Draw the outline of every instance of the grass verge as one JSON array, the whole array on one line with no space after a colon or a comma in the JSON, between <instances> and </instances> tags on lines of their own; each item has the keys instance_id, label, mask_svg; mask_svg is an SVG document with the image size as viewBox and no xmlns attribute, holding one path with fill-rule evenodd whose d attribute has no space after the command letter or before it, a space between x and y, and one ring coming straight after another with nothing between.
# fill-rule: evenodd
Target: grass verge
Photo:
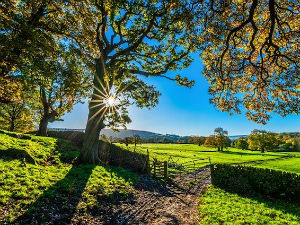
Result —
<instances>
[{"instance_id":1,"label":"grass verge","mask_svg":"<svg viewBox=\"0 0 300 225\"><path fill-rule=\"evenodd\" d=\"M282 224L291 225L299 225L300 217L300 208L292 204L281 201L273 201L267 200L257 197L252 198L242 197L236 194L225 192L224 190L210 186L204 195L200 199L199 213L200 220L199 225L228 224L271 224L284 225Z\"/></svg>"}]
</instances>

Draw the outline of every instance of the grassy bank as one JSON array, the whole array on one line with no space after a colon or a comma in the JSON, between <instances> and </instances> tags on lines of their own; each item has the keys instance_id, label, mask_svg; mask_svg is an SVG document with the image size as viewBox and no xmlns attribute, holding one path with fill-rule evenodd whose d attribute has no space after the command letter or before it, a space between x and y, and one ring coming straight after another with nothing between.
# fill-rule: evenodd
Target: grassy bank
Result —
<instances>
[{"instance_id":1,"label":"grassy bank","mask_svg":"<svg viewBox=\"0 0 300 225\"><path fill-rule=\"evenodd\" d=\"M40 224L44 221L51 221L56 224L67 223L75 219L79 224L81 220L88 218L93 210L103 211L104 206L103 202L109 204L114 201L125 200L130 196L133 191L132 185L134 184L137 175L121 168L114 167L87 165L73 166L72 162L79 152L78 148L74 146L68 141L59 139L31 136L31 140L24 140L12 137L5 134L0 134L0 184L1 188L0 193L0 224L14 221L23 224L30 224L38 220ZM30 159L34 159L30 163L23 158Z\"/></svg>"},{"instance_id":2,"label":"grassy bank","mask_svg":"<svg viewBox=\"0 0 300 225\"><path fill-rule=\"evenodd\" d=\"M300 208L292 204L281 201L270 201L257 197L252 198L242 197L236 194L229 193L217 188L211 186L203 196L201 196L200 200L199 213L200 221L199 225L229 224L260 224L295 225L299 225L300 217Z\"/></svg>"}]
</instances>

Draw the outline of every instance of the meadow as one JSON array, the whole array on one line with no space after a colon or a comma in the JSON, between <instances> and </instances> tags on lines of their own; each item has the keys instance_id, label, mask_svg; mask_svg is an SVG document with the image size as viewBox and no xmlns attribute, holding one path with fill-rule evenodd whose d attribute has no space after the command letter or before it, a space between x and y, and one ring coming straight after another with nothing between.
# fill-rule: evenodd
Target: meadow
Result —
<instances>
[{"instance_id":1,"label":"meadow","mask_svg":"<svg viewBox=\"0 0 300 225\"><path fill-rule=\"evenodd\" d=\"M200 197L199 204L199 216L201 221L199 225L231 224L265 224L288 225L295 225L299 224L300 216L300 208L292 204L283 201L267 200L260 197L247 197L232 193L227 192L221 189L212 186Z\"/></svg>"},{"instance_id":2,"label":"meadow","mask_svg":"<svg viewBox=\"0 0 300 225\"><path fill-rule=\"evenodd\" d=\"M178 164L201 158L206 158L210 157L211 163L246 163L250 165L266 168L275 169L290 172L300 173L300 152L268 152L262 153L258 151L243 150L239 149L231 148L226 149L222 152L218 152L215 148L208 147L191 144L138 144L136 148L136 152L141 152L147 154L147 149L149 152L150 158L156 158L162 161L169 160L171 156L173 161ZM130 145L127 147L123 144L117 144L122 147L131 151L134 151L134 145ZM288 156L292 158L283 158ZM271 161L264 161L265 160L273 160ZM209 164L207 162L204 166Z\"/></svg>"},{"instance_id":3,"label":"meadow","mask_svg":"<svg viewBox=\"0 0 300 225\"><path fill-rule=\"evenodd\" d=\"M28 135L32 140L26 140L15 138L5 134L0 134L0 224L9 224L12 222L17 222L21 224L31 224L37 222L40 224L44 221L52 221L53 224L62 224L71 222L81 224L83 220L90 216L90 210L98 209L99 213L104 210L103 207L114 207L103 203L108 202L112 202L116 199L125 199L134 192L133 185L135 182L137 175L129 171L119 167L115 167L95 165L85 165L73 166L73 160L79 155L79 148L75 147L71 142L65 140L46 137L39 137L32 135ZM35 160L30 163L22 161L24 158ZM59 215L57 218L52 215Z\"/></svg>"},{"instance_id":4,"label":"meadow","mask_svg":"<svg viewBox=\"0 0 300 225\"><path fill-rule=\"evenodd\" d=\"M216 187L210 186L206 192L199 198L199 225L224 224L276 224L280 225L285 224L299 224L300 218L300 208L293 204L278 200L268 200L258 197L241 196L237 194L227 192ZM135 149L133 144L127 147L123 144L118 144L125 148L132 151L147 153L148 150L150 158L156 158L159 160L169 160L171 156L175 163L182 163L201 158L206 158L210 157L212 163L245 163L249 166L259 167L279 170L296 173L300 174L300 152L268 152L262 153L258 151L242 150L233 148L229 148L222 152L218 152L213 148L189 144L139 144Z\"/></svg>"},{"instance_id":5,"label":"meadow","mask_svg":"<svg viewBox=\"0 0 300 225\"><path fill-rule=\"evenodd\" d=\"M13 137L8 133L0 133L0 224L8 224L12 223L29 224L36 222L42 223L51 221L57 224L80 224L86 221L92 221L96 218L107 216L112 216L107 212L113 208L118 209L118 201L130 202L135 193L135 186L139 175L119 167L95 165L74 165L75 159L81 150L68 141L60 139L30 135L31 140L22 139ZM211 185L206 192L199 199L199 224L233 224L260 224L299 224L300 216L300 208L292 204L280 201L274 201L257 198L246 197L226 192ZM262 160L275 159L293 154L294 158L281 159L274 161L264 161L254 165L299 173L299 153L273 152L264 153L240 150L231 148L223 152L216 152L215 149L195 145L177 144L142 144L137 147L137 151L146 153L148 149L151 158L155 157L161 160L168 160L170 156L179 163L186 162L197 158L210 157L213 163L221 162L232 163L250 162L256 160ZM133 150L132 144L128 149Z\"/></svg>"}]
</instances>

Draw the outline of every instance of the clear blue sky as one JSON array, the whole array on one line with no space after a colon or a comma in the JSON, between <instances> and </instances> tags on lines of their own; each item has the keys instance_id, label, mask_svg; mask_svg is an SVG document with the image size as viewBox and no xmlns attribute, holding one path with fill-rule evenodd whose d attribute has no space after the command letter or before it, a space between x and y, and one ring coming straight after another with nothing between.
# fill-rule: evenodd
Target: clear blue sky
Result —
<instances>
[{"instance_id":1,"label":"clear blue sky","mask_svg":"<svg viewBox=\"0 0 300 225\"><path fill-rule=\"evenodd\" d=\"M208 84L202 75L203 64L196 54L194 57L195 60L188 69L179 73L184 75L196 81L196 85L192 88L180 87L174 82L161 78L150 78L144 79L150 84L155 85L161 93L160 102L154 109L141 109L134 107L130 107L129 111L132 123L128 124L128 129L145 130L165 134L194 135L209 135L213 133L214 128L218 127L222 127L228 131L230 135L248 134L254 129L262 129L277 132L300 131L300 115L292 115L283 118L278 115L273 114L271 119L267 125L260 125L250 121L243 115L235 115L231 116L226 112L219 112L213 105L209 104ZM85 104L79 104L75 105L73 111L65 115L62 122L55 122L49 125L49 127L74 128L85 128L88 112L87 100ZM178 74L175 70L174 74Z\"/></svg>"}]
</instances>

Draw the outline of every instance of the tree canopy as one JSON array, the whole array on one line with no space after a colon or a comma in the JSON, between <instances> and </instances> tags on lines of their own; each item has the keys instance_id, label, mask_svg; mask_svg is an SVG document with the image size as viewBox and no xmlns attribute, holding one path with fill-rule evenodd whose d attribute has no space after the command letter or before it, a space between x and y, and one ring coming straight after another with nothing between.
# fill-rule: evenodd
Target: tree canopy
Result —
<instances>
[{"instance_id":1,"label":"tree canopy","mask_svg":"<svg viewBox=\"0 0 300 225\"><path fill-rule=\"evenodd\" d=\"M278 147L279 141L276 137L276 134L272 132L268 132L263 130L253 130L251 134L248 136L248 140L249 148L252 150L259 150L263 153L267 150L272 151L270 150L274 150L277 145Z\"/></svg>"},{"instance_id":2,"label":"tree canopy","mask_svg":"<svg viewBox=\"0 0 300 225\"><path fill-rule=\"evenodd\" d=\"M139 107L152 107L157 104L160 93L152 86L147 83L145 77L160 77L174 81L189 88L195 83L181 74L173 74L168 71L179 71L189 66L192 61L190 53L200 50L200 55L205 65L204 75L210 84L209 92L212 96L211 102L217 107L224 111L240 113L245 109L247 118L259 123L266 123L272 111L283 116L292 113L298 113L300 109L299 62L300 6L297 0L253 0L249 1L181 0L164 1L160 0L107 0L83 1L67 0L43 1L17 0L9 1L5 0L0 3L0 84L7 85L8 92L13 93L18 87L18 77L27 75L20 69L25 65L39 61L40 56L52 60L61 56L61 46L72 51L94 74L92 99L89 104L89 112L84 149L89 162L95 162L89 149L99 149L97 144L100 131L105 126L116 128L126 125L130 120L127 109L129 105L134 104ZM0 102L19 102L18 94L13 98L0 88Z\"/></svg>"},{"instance_id":3,"label":"tree canopy","mask_svg":"<svg viewBox=\"0 0 300 225\"><path fill-rule=\"evenodd\" d=\"M205 64L204 75L211 84L209 91L212 96L211 102L222 111L241 113L245 110L247 118L259 123L266 123L272 111L283 116L293 113L299 114L300 108L300 72L300 45L299 41L300 35L300 6L299 1L284 0L280 1L276 0L226 1L218 1L210 0L204 1L201 16L203 20L203 31L201 35L202 43L202 52L201 57Z\"/></svg>"}]
</instances>

